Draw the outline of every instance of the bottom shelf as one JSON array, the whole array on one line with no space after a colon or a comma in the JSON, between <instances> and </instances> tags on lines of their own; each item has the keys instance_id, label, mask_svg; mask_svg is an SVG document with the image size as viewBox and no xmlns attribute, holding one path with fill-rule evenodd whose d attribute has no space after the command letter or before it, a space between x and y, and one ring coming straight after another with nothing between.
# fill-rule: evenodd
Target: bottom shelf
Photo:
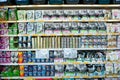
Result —
<instances>
[{"instance_id":1,"label":"bottom shelf","mask_svg":"<svg viewBox=\"0 0 120 80\"><path fill-rule=\"evenodd\" d=\"M1 79L27 79L27 80L31 79L29 80L34 79L45 79L52 78L56 79L61 78L73 78L77 79L82 78L120 78L120 75L107 75L105 76L91 76L93 77L89 76L82 76L84 77L79 76L75 76L73 77L69 76L57 77L53 76L49 77L1 77Z\"/></svg>"}]
</instances>

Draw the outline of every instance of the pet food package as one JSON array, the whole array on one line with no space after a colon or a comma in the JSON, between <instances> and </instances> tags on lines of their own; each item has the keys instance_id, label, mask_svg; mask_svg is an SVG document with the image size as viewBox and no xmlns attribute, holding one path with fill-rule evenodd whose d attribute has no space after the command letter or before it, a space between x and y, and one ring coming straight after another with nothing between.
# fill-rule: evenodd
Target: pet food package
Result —
<instances>
[{"instance_id":1,"label":"pet food package","mask_svg":"<svg viewBox=\"0 0 120 80\"><path fill-rule=\"evenodd\" d=\"M18 20L26 20L26 11L24 10L17 10L17 14Z\"/></svg>"},{"instance_id":2,"label":"pet food package","mask_svg":"<svg viewBox=\"0 0 120 80\"><path fill-rule=\"evenodd\" d=\"M0 20L7 20L8 19L7 12L8 14L8 9L6 8L2 8L4 9L0 9Z\"/></svg>"},{"instance_id":3,"label":"pet food package","mask_svg":"<svg viewBox=\"0 0 120 80\"><path fill-rule=\"evenodd\" d=\"M54 27L53 23L44 23L45 33L46 34L53 34L53 25Z\"/></svg>"},{"instance_id":4,"label":"pet food package","mask_svg":"<svg viewBox=\"0 0 120 80\"><path fill-rule=\"evenodd\" d=\"M69 22L69 26L72 28L71 31L73 34L78 34L79 32L78 23L71 23L71 26Z\"/></svg>"},{"instance_id":5,"label":"pet food package","mask_svg":"<svg viewBox=\"0 0 120 80\"><path fill-rule=\"evenodd\" d=\"M8 9L8 16L9 20L17 20L17 10L15 9Z\"/></svg>"},{"instance_id":6,"label":"pet food package","mask_svg":"<svg viewBox=\"0 0 120 80\"><path fill-rule=\"evenodd\" d=\"M41 10L35 10L34 13L34 19L37 20L42 20L43 18L43 11Z\"/></svg>"},{"instance_id":7,"label":"pet food package","mask_svg":"<svg viewBox=\"0 0 120 80\"><path fill-rule=\"evenodd\" d=\"M115 63L114 66L114 74L115 74L119 75L120 73L120 64L119 63Z\"/></svg>"},{"instance_id":8,"label":"pet food package","mask_svg":"<svg viewBox=\"0 0 120 80\"><path fill-rule=\"evenodd\" d=\"M120 36L118 36L117 41L117 48L120 48Z\"/></svg>"},{"instance_id":9,"label":"pet food package","mask_svg":"<svg viewBox=\"0 0 120 80\"><path fill-rule=\"evenodd\" d=\"M53 26L54 30L54 34L62 34L62 33L61 29L62 25L61 23L53 23L54 27Z\"/></svg>"},{"instance_id":10,"label":"pet food package","mask_svg":"<svg viewBox=\"0 0 120 80\"><path fill-rule=\"evenodd\" d=\"M35 33L38 34L44 33L44 23L42 23L36 22L38 23L34 23L34 25Z\"/></svg>"},{"instance_id":11,"label":"pet food package","mask_svg":"<svg viewBox=\"0 0 120 80\"><path fill-rule=\"evenodd\" d=\"M28 21L27 26L27 34L35 34L35 32L34 23L29 23Z\"/></svg>"},{"instance_id":12,"label":"pet food package","mask_svg":"<svg viewBox=\"0 0 120 80\"><path fill-rule=\"evenodd\" d=\"M120 9L112 9L112 19L120 19Z\"/></svg>"},{"instance_id":13,"label":"pet food package","mask_svg":"<svg viewBox=\"0 0 120 80\"><path fill-rule=\"evenodd\" d=\"M107 63L105 64L106 70L106 74L108 75L112 75L113 73L113 64L111 63Z\"/></svg>"},{"instance_id":14,"label":"pet food package","mask_svg":"<svg viewBox=\"0 0 120 80\"><path fill-rule=\"evenodd\" d=\"M18 23L18 26L19 34L26 34L26 23Z\"/></svg>"},{"instance_id":15,"label":"pet food package","mask_svg":"<svg viewBox=\"0 0 120 80\"><path fill-rule=\"evenodd\" d=\"M26 12L27 18L26 16L27 20L34 20L34 10L27 10Z\"/></svg>"}]
</instances>

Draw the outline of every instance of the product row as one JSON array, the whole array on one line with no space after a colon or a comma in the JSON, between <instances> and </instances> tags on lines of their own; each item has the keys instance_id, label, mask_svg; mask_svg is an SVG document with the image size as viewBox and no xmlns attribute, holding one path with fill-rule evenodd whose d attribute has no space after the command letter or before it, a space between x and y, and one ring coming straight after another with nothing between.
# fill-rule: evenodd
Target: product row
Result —
<instances>
[{"instance_id":1,"label":"product row","mask_svg":"<svg viewBox=\"0 0 120 80\"><path fill-rule=\"evenodd\" d=\"M18 4L16 5L20 4L18 5L24 5L37 4L37 5L40 4L120 4L120 1L118 0L30 0L32 1L28 0L1 0L0 3L0 4L4 5L8 5L12 4L13 5Z\"/></svg>"},{"instance_id":2,"label":"product row","mask_svg":"<svg viewBox=\"0 0 120 80\"><path fill-rule=\"evenodd\" d=\"M11 51L1 51L0 54L0 63L32 63L30 62L35 63L49 63L60 62L58 63L65 62L89 62L87 63L92 62L104 62L108 61L111 62L109 61L115 62L113 61L120 62L120 51L88 51L82 50L84 51L80 50L71 49L55 50L50 50L44 49L46 50L29 51L25 51L21 52L13 51L9 52Z\"/></svg>"},{"instance_id":3,"label":"product row","mask_svg":"<svg viewBox=\"0 0 120 80\"><path fill-rule=\"evenodd\" d=\"M119 48L120 46L120 36L108 36L108 39L107 36L82 36L76 37L78 36L74 37L76 36L72 37L66 37L68 36L64 37L65 36L59 37L60 36L56 37L45 37L47 36L43 37L36 37L32 36L34 37L28 36L28 37L26 36L22 37L24 36L21 36L17 37L0 37L1 42L0 43L0 49L32 49L47 48Z\"/></svg>"},{"instance_id":4,"label":"product row","mask_svg":"<svg viewBox=\"0 0 120 80\"><path fill-rule=\"evenodd\" d=\"M120 75L120 65L118 64L105 64L107 65L99 64L81 64L77 65L69 64L67 65L33 65L17 66L2 66L1 73L2 77L13 77L18 76L22 77L26 76L24 77L33 76L44 76L42 77L49 76L55 76L59 77L68 76L74 77L75 76L82 76L80 77L89 76L89 77L98 76L113 75L113 74Z\"/></svg>"},{"instance_id":5,"label":"product row","mask_svg":"<svg viewBox=\"0 0 120 80\"><path fill-rule=\"evenodd\" d=\"M42 23L36 22L38 23L33 23L27 22L29 23L12 23L6 24L4 23L0 24L0 34L3 35L9 35L7 34L11 35L24 34L98 34L113 33L120 33L120 23L106 23L102 22L82 23L73 22L69 23L71 22L67 23L69 22L63 23Z\"/></svg>"},{"instance_id":6,"label":"product row","mask_svg":"<svg viewBox=\"0 0 120 80\"><path fill-rule=\"evenodd\" d=\"M4 9L0 9L0 20L13 20L11 21L18 20L18 21L21 20L19 21L24 20L92 20L90 19L94 20L98 20L113 19L120 19L120 9L111 9L113 10L100 9L96 10L98 9L87 9L71 10L66 10L68 9L64 10L66 9L62 10L63 9L59 10L22 10L12 9L2 8Z\"/></svg>"},{"instance_id":7,"label":"product row","mask_svg":"<svg viewBox=\"0 0 120 80\"><path fill-rule=\"evenodd\" d=\"M34 78L30 80L120 80L120 78L87 78L89 79L83 78L42 78L34 79ZM13 79L16 80L27 80L25 79ZM1 79L4 80L14 80L12 79Z\"/></svg>"}]
</instances>

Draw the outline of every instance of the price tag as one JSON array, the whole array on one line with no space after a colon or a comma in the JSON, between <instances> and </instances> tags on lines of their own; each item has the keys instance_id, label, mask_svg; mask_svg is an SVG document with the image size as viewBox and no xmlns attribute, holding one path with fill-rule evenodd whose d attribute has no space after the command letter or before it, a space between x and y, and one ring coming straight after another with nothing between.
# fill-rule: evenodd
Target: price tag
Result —
<instances>
[{"instance_id":1,"label":"price tag","mask_svg":"<svg viewBox=\"0 0 120 80\"><path fill-rule=\"evenodd\" d=\"M46 34L42 34L41 36L48 36Z\"/></svg>"},{"instance_id":2,"label":"price tag","mask_svg":"<svg viewBox=\"0 0 120 80\"><path fill-rule=\"evenodd\" d=\"M73 78L80 78L80 76L76 76Z\"/></svg>"},{"instance_id":3,"label":"price tag","mask_svg":"<svg viewBox=\"0 0 120 80\"><path fill-rule=\"evenodd\" d=\"M90 64L88 62L84 62L84 64Z\"/></svg>"},{"instance_id":4,"label":"price tag","mask_svg":"<svg viewBox=\"0 0 120 80\"><path fill-rule=\"evenodd\" d=\"M74 64L80 64L80 62L74 62Z\"/></svg>"},{"instance_id":5,"label":"price tag","mask_svg":"<svg viewBox=\"0 0 120 80\"><path fill-rule=\"evenodd\" d=\"M30 36L27 34L23 34L23 36Z\"/></svg>"},{"instance_id":6,"label":"price tag","mask_svg":"<svg viewBox=\"0 0 120 80\"><path fill-rule=\"evenodd\" d=\"M87 76L83 76L83 78L90 78Z\"/></svg>"},{"instance_id":7,"label":"price tag","mask_svg":"<svg viewBox=\"0 0 120 80\"><path fill-rule=\"evenodd\" d=\"M31 36L40 36L38 34L34 34Z\"/></svg>"},{"instance_id":8,"label":"price tag","mask_svg":"<svg viewBox=\"0 0 120 80\"><path fill-rule=\"evenodd\" d=\"M70 76L64 76L64 78L70 78Z\"/></svg>"},{"instance_id":9,"label":"price tag","mask_svg":"<svg viewBox=\"0 0 120 80\"><path fill-rule=\"evenodd\" d=\"M34 80L34 78L32 77L28 77L24 80Z\"/></svg>"},{"instance_id":10,"label":"price tag","mask_svg":"<svg viewBox=\"0 0 120 80\"><path fill-rule=\"evenodd\" d=\"M36 22L34 20L30 20L29 22Z\"/></svg>"}]
</instances>

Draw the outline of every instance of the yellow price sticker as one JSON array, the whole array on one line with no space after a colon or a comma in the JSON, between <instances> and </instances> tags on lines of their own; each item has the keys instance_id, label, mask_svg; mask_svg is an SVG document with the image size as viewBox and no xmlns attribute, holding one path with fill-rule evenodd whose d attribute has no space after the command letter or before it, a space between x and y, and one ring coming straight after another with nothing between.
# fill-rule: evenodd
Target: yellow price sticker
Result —
<instances>
[{"instance_id":1,"label":"yellow price sticker","mask_svg":"<svg viewBox=\"0 0 120 80\"><path fill-rule=\"evenodd\" d=\"M70 76L64 76L64 78L70 78Z\"/></svg>"},{"instance_id":2,"label":"yellow price sticker","mask_svg":"<svg viewBox=\"0 0 120 80\"><path fill-rule=\"evenodd\" d=\"M38 34L34 34L31 36L40 36Z\"/></svg>"},{"instance_id":3,"label":"yellow price sticker","mask_svg":"<svg viewBox=\"0 0 120 80\"><path fill-rule=\"evenodd\" d=\"M32 77L28 77L24 80L34 80L34 78Z\"/></svg>"},{"instance_id":4,"label":"yellow price sticker","mask_svg":"<svg viewBox=\"0 0 120 80\"><path fill-rule=\"evenodd\" d=\"M47 36L47 34L43 34L40 36Z\"/></svg>"},{"instance_id":5,"label":"yellow price sticker","mask_svg":"<svg viewBox=\"0 0 120 80\"><path fill-rule=\"evenodd\" d=\"M23 36L30 36L28 34L24 34Z\"/></svg>"},{"instance_id":6,"label":"yellow price sticker","mask_svg":"<svg viewBox=\"0 0 120 80\"><path fill-rule=\"evenodd\" d=\"M84 62L84 64L90 64L88 62Z\"/></svg>"},{"instance_id":7,"label":"yellow price sticker","mask_svg":"<svg viewBox=\"0 0 120 80\"><path fill-rule=\"evenodd\" d=\"M95 76L92 78L100 78L100 76Z\"/></svg>"},{"instance_id":8,"label":"yellow price sticker","mask_svg":"<svg viewBox=\"0 0 120 80\"><path fill-rule=\"evenodd\" d=\"M80 76L76 76L73 78L80 78Z\"/></svg>"},{"instance_id":9,"label":"yellow price sticker","mask_svg":"<svg viewBox=\"0 0 120 80\"><path fill-rule=\"evenodd\" d=\"M90 78L87 76L83 76L83 78Z\"/></svg>"},{"instance_id":10,"label":"yellow price sticker","mask_svg":"<svg viewBox=\"0 0 120 80\"><path fill-rule=\"evenodd\" d=\"M38 20L38 22L44 22L44 20Z\"/></svg>"},{"instance_id":11,"label":"yellow price sticker","mask_svg":"<svg viewBox=\"0 0 120 80\"><path fill-rule=\"evenodd\" d=\"M74 64L80 64L80 62L74 62Z\"/></svg>"},{"instance_id":12,"label":"yellow price sticker","mask_svg":"<svg viewBox=\"0 0 120 80\"><path fill-rule=\"evenodd\" d=\"M64 63L61 63L65 65L69 63L67 62L63 62Z\"/></svg>"},{"instance_id":13,"label":"yellow price sticker","mask_svg":"<svg viewBox=\"0 0 120 80\"><path fill-rule=\"evenodd\" d=\"M36 22L34 20L30 20L30 22Z\"/></svg>"},{"instance_id":14,"label":"yellow price sticker","mask_svg":"<svg viewBox=\"0 0 120 80\"><path fill-rule=\"evenodd\" d=\"M117 75L113 75L114 78L120 77Z\"/></svg>"}]
</instances>

